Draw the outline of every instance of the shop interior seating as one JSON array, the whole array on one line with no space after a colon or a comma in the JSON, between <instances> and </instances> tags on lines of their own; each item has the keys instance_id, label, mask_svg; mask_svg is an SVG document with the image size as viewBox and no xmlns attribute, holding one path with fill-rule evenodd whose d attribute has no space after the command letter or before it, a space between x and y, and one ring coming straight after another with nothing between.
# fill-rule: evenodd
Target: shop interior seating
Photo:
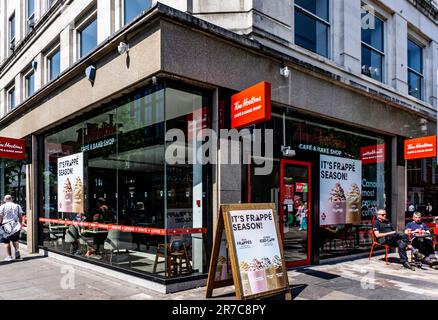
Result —
<instances>
[{"instance_id":1,"label":"shop interior seating","mask_svg":"<svg viewBox=\"0 0 438 320\"><path fill-rule=\"evenodd\" d=\"M49 230L49 241L55 245L55 247L58 247L60 238L62 241L62 243L64 243L64 239L65 237L63 229L60 229L54 228L52 224L50 222L48 226Z\"/></svg>"},{"instance_id":2,"label":"shop interior seating","mask_svg":"<svg viewBox=\"0 0 438 320\"><path fill-rule=\"evenodd\" d=\"M114 253L119 257L121 256L121 253L125 253L127 256L129 265L131 268L131 259L130 250L133 250L132 233L128 232L123 232L116 230L109 230L107 237L104 242L104 249L105 257L108 251L110 255L109 261L112 265L113 261Z\"/></svg>"},{"instance_id":3,"label":"shop interior seating","mask_svg":"<svg viewBox=\"0 0 438 320\"><path fill-rule=\"evenodd\" d=\"M175 240L170 243L164 244L158 244L157 250L154 263L153 269L153 273L156 273L158 264L165 263L165 277L171 277L187 273L191 273L191 269L190 256L189 252L190 248L188 248L182 240ZM165 259L160 262L160 258Z\"/></svg>"}]
</instances>

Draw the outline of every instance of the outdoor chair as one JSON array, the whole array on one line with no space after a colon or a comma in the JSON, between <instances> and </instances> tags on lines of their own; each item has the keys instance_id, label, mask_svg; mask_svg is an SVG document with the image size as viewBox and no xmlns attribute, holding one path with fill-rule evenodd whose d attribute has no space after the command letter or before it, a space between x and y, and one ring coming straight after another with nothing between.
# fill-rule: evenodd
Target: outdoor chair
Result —
<instances>
[{"instance_id":1,"label":"outdoor chair","mask_svg":"<svg viewBox=\"0 0 438 320\"><path fill-rule=\"evenodd\" d=\"M370 229L371 234L372 244L369 257L369 259L370 261L375 247L381 246L385 247L385 255L386 265L389 265L388 260L388 255L390 248L390 246L386 244L382 244L377 241L373 228L374 227L371 227L371 230ZM372 226L373 226L375 221L375 217L373 217L371 226Z\"/></svg>"}]
</instances>

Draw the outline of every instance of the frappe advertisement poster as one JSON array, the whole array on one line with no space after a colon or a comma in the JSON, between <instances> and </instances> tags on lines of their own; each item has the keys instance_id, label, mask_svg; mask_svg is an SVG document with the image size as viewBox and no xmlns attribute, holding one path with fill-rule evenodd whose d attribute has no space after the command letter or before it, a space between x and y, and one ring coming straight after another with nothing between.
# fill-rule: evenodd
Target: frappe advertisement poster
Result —
<instances>
[{"instance_id":1,"label":"frappe advertisement poster","mask_svg":"<svg viewBox=\"0 0 438 320\"><path fill-rule=\"evenodd\" d=\"M321 155L320 162L320 225L351 224L358 224L362 221L361 208L361 195L362 165L361 161L352 159L343 158Z\"/></svg>"},{"instance_id":2,"label":"frappe advertisement poster","mask_svg":"<svg viewBox=\"0 0 438 320\"><path fill-rule=\"evenodd\" d=\"M58 192L58 211L68 213L84 213L84 178L83 153L79 153L65 157L63 157L58 159L58 170L57 174Z\"/></svg>"},{"instance_id":3,"label":"frappe advertisement poster","mask_svg":"<svg viewBox=\"0 0 438 320\"><path fill-rule=\"evenodd\" d=\"M277 235L273 210L269 209L266 210L258 210L230 211L231 230L234 237L234 243L236 250L237 262L240 274L242 292L245 297L267 292L273 290L285 288L286 284L283 269L283 263L281 256L280 246Z\"/></svg>"}]
</instances>

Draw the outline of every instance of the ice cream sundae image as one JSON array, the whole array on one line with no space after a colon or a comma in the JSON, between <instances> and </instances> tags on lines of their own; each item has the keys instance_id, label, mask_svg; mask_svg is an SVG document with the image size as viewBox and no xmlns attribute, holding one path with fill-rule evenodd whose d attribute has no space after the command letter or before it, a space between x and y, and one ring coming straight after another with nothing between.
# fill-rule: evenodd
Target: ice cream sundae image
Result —
<instances>
[{"instance_id":1,"label":"ice cream sundae image","mask_svg":"<svg viewBox=\"0 0 438 320\"><path fill-rule=\"evenodd\" d=\"M59 207L59 211L64 212L72 212L72 206L73 200L72 202L73 195L71 183L69 179L70 178L67 178L64 183L63 190L63 196L64 196L63 200L59 199L60 200Z\"/></svg>"},{"instance_id":2,"label":"ice cream sundae image","mask_svg":"<svg viewBox=\"0 0 438 320\"><path fill-rule=\"evenodd\" d=\"M334 187L330 190L329 206L328 219L329 224L345 224L346 214L346 199L344 191L340 183L336 183Z\"/></svg>"},{"instance_id":3,"label":"ice cream sundae image","mask_svg":"<svg viewBox=\"0 0 438 320\"><path fill-rule=\"evenodd\" d=\"M248 277L251 288L252 294L255 294L267 291L268 290L267 283L266 274L265 270L261 261L255 258L254 258L250 265L250 267L248 273Z\"/></svg>"},{"instance_id":4,"label":"ice cream sundae image","mask_svg":"<svg viewBox=\"0 0 438 320\"><path fill-rule=\"evenodd\" d=\"M265 257L261 259L261 261L262 265L265 270L267 282L268 290L274 290L277 288L276 271L274 264L273 264L269 258Z\"/></svg>"},{"instance_id":5,"label":"ice cream sundae image","mask_svg":"<svg viewBox=\"0 0 438 320\"><path fill-rule=\"evenodd\" d=\"M283 270L283 266L282 259L277 255L275 255L273 259L273 263L275 270L276 274L277 288L282 288L286 286L285 278L284 275Z\"/></svg>"},{"instance_id":6,"label":"ice cream sundae image","mask_svg":"<svg viewBox=\"0 0 438 320\"><path fill-rule=\"evenodd\" d=\"M347 208L346 217L346 223L350 224L356 224L361 222L361 191L359 187L356 183L351 184L351 188L347 194L347 203L346 210Z\"/></svg>"},{"instance_id":7,"label":"ice cream sundae image","mask_svg":"<svg viewBox=\"0 0 438 320\"><path fill-rule=\"evenodd\" d=\"M78 213L83 213L83 185L81 180L80 177L76 177L73 190L73 212Z\"/></svg>"},{"instance_id":8,"label":"ice cream sundae image","mask_svg":"<svg viewBox=\"0 0 438 320\"><path fill-rule=\"evenodd\" d=\"M247 262L243 261L241 261L239 266L241 275L242 287L242 289L244 296L248 296L252 294L251 287L249 282L248 273L250 269L250 265Z\"/></svg>"}]
</instances>

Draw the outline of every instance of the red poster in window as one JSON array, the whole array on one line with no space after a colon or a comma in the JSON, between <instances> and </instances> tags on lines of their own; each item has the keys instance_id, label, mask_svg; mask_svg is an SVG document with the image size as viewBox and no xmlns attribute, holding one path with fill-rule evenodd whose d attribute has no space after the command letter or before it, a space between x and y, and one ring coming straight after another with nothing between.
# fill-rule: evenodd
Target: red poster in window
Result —
<instances>
[{"instance_id":1,"label":"red poster in window","mask_svg":"<svg viewBox=\"0 0 438 320\"><path fill-rule=\"evenodd\" d=\"M26 159L25 144L25 140L19 139L15 139L3 137L0 137L0 158L5 159L9 159L24 160Z\"/></svg>"},{"instance_id":2,"label":"red poster in window","mask_svg":"<svg viewBox=\"0 0 438 320\"><path fill-rule=\"evenodd\" d=\"M360 150L362 164L369 164L384 163L385 161L386 145L384 144L380 144L378 145L374 145L361 148L361 152Z\"/></svg>"},{"instance_id":3,"label":"red poster in window","mask_svg":"<svg viewBox=\"0 0 438 320\"><path fill-rule=\"evenodd\" d=\"M405 160L419 159L426 158L437 157L437 147L436 149L437 141L437 136L430 136L416 139L406 140L405 143Z\"/></svg>"},{"instance_id":4,"label":"red poster in window","mask_svg":"<svg viewBox=\"0 0 438 320\"><path fill-rule=\"evenodd\" d=\"M289 185L290 184L285 184L284 187L284 204L293 204L294 196L294 186L293 184Z\"/></svg>"},{"instance_id":5,"label":"red poster in window","mask_svg":"<svg viewBox=\"0 0 438 320\"><path fill-rule=\"evenodd\" d=\"M266 121L271 119L271 84L267 82L262 82L231 97L231 127L237 129L258 123Z\"/></svg>"}]
</instances>

